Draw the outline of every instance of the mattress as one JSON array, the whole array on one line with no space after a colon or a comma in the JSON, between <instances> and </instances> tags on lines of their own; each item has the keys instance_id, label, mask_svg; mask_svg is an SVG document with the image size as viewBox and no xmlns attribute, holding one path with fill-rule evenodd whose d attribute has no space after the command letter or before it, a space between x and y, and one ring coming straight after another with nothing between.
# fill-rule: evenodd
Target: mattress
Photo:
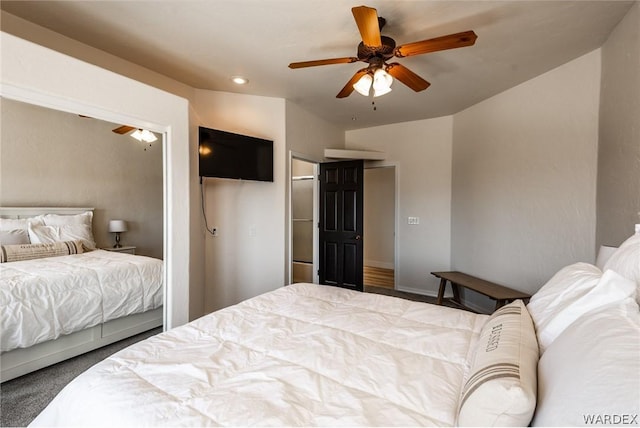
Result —
<instances>
[{"instance_id":1,"label":"mattress","mask_svg":"<svg viewBox=\"0 0 640 428\"><path fill-rule=\"evenodd\" d=\"M154 426L268 425L273 426L345 425L448 426L454 425L461 388L469 370L469 356L488 317L455 309L384 296L310 284L296 284L284 287L206 316L138 343L113 355L85 372L68 385L33 422L32 426Z\"/></svg>"},{"instance_id":2,"label":"mattress","mask_svg":"<svg viewBox=\"0 0 640 428\"><path fill-rule=\"evenodd\" d=\"M87 253L6 263L0 264L0 304L1 352L18 348L24 348L109 321L117 318L158 308L163 304L163 261L153 258L100 250L96 250Z\"/></svg>"}]
</instances>

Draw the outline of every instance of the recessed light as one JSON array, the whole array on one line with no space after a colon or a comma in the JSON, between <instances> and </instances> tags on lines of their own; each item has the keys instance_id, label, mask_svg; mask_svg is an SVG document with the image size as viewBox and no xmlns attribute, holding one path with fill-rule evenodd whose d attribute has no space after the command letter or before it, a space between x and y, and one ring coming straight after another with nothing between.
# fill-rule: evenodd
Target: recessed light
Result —
<instances>
[{"instance_id":1,"label":"recessed light","mask_svg":"<svg viewBox=\"0 0 640 428\"><path fill-rule=\"evenodd\" d=\"M233 82L239 85L243 85L248 83L250 81L246 78L241 76L233 76L231 79Z\"/></svg>"}]
</instances>

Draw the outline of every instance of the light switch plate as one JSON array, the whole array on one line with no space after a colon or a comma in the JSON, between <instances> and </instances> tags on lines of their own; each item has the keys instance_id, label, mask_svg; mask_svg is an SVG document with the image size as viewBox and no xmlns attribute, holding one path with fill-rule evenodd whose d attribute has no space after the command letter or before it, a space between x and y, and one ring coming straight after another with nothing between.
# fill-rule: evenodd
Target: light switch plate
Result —
<instances>
[{"instance_id":1,"label":"light switch plate","mask_svg":"<svg viewBox=\"0 0 640 428\"><path fill-rule=\"evenodd\" d=\"M419 223L419 217L408 217L408 224L413 225L418 225Z\"/></svg>"}]
</instances>

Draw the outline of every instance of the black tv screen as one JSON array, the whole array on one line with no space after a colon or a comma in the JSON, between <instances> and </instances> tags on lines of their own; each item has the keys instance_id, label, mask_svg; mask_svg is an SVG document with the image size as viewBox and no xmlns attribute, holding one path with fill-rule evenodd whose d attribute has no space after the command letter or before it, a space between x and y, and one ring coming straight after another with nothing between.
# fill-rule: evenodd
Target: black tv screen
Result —
<instances>
[{"instance_id":1,"label":"black tv screen","mask_svg":"<svg viewBox=\"0 0 640 428\"><path fill-rule=\"evenodd\" d=\"M203 127L199 127L199 176L204 177L212 177L273 182L273 141Z\"/></svg>"}]
</instances>

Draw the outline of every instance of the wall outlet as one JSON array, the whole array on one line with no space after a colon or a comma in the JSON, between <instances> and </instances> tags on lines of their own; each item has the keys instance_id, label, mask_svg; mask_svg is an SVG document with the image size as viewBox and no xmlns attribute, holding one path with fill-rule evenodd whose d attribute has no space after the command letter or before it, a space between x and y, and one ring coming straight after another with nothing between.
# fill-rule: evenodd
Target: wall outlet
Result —
<instances>
[{"instance_id":1,"label":"wall outlet","mask_svg":"<svg viewBox=\"0 0 640 428\"><path fill-rule=\"evenodd\" d=\"M413 225L418 225L419 223L419 217L408 217L408 224Z\"/></svg>"},{"instance_id":2,"label":"wall outlet","mask_svg":"<svg viewBox=\"0 0 640 428\"><path fill-rule=\"evenodd\" d=\"M636 234L640 233L640 224L635 224L635 232Z\"/></svg>"},{"instance_id":3,"label":"wall outlet","mask_svg":"<svg viewBox=\"0 0 640 428\"><path fill-rule=\"evenodd\" d=\"M214 238L215 237L219 236L219 232L218 228L214 226L214 227L211 228L211 234Z\"/></svg>"}]
</instances>

